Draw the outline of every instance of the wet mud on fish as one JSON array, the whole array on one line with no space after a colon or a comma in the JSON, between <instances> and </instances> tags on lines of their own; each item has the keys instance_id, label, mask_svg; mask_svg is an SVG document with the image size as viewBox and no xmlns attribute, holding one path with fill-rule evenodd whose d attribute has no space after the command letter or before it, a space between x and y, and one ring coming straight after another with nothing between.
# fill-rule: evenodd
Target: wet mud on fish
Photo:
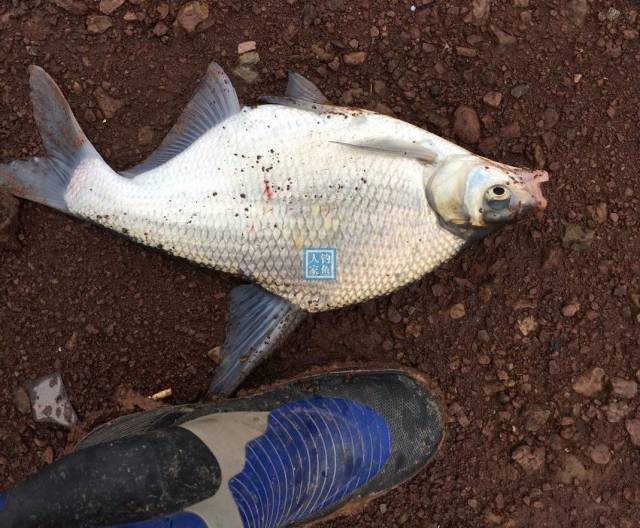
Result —
<instances>
[{"instance_id":1,"label":"wet mud on fish","mask_svg":"<svg viewBox=\"0 0 640 528\"><path fill-rule=\"evenodd\" d=\"M341 361L402 364L422 371L442 389L448 420L447 440L434 464L424 473L349 518L326 522L331 527L403 526L420 528L533 527L633 527L640 513L640 345L639 114L640 6L627 0L561 1L300 0L260 1L207 0L209 15L194 26L178 11L183 2L129 0L110 15L100 14L97 1L51 2L16 0L0 4L0 162L42 153L28 99L28 64L42 65L61 86L90 141L114 169L127 169L150 154L177 120L210 61L216 59L231 76L242 102L253 104L261 94L282 94L288 69L310 77L333 102L393 114L448 138L464 138L472 151L501 162L549 170L553 177L543 190L550 203L543 219L531 218L490 235L423 280L392 295L354 308L310 316L279 351L246 381L249 388ZM65 452L78 435L34 422L18 388L30 380L59 370L84 429L124 413L117 403L117 387L123 385L147 396L171 386L171 403L194 402L206 392L216 365L206 353L223 340L228 292L241 282L136 245L113 233L33 204L22 203L15 247L0 246L0 488L7 488ZM239 65L238 43L254 40L260 62ZM277 192L265 182L265 199L277 199Z\"/></svg>"}]
</instances>

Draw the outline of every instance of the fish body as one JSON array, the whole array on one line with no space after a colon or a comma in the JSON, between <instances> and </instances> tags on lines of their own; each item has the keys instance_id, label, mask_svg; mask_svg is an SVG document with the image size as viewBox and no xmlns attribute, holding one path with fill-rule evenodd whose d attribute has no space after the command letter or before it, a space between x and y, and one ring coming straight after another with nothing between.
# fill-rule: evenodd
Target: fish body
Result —
<instances>
[{"instance_id":1,"label":"fish body","mask_svg":"<svg viewBox=\"0 0 640 528\"><path fill-rule=\"evenodd\" d=\"M120 232L145 245L159 247L172 254L224 272L241 275L306 311L315 312L342 307L390 292L421 277L455 254L464 243L464 239L443 228L427 200L424 183L433 169L416 159L346 146L385 135L427 145L444 158L465 152L460 147L405 122L375 113L345 109L316 113L293 107L264 105L253 108L246 108L206 134L180 154L159 167L131 179L121 177L93 158L78 166L64 198L70 212ZM303 275L305 248L335 248L336 280L307 280Z\"/></svg>"},{"instance_id":2,"label":"fish body","mask_svg":"<svg viewBox=\"0 0 640 528\"><path fill-rule=\"evenodd\" d=\"M244 277L254 284L235 288L230 295L229 325L211 392L229 394L296 326L307 313L339 308L389 293L423 276L456 254L468 242L529 211L547 206L539 185L549 177L543 171L531 172L484 159L444 139L397 119L371 112L331 106L314 84L295 74L291 76L286 97L269 97L261 106L241 108L230 82L218 65L212 63L201 86L179 120L156 151L141 164L119 174L111 169L87 140L55 82L40 68L31 67L31 95L34 113L48 157L17 161L0 167L0 189L102 225L136 241L211 268Z\"/></svg>"}]
</instances>

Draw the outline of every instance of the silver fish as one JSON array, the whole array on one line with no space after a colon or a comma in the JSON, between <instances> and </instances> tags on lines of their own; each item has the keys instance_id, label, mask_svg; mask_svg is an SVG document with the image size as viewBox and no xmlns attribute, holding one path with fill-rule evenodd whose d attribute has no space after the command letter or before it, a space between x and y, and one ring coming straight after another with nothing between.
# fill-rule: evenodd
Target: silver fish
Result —
<instances>
[{"instance_id":1,"label":"silver fish","mask_svg":"<svg viewBox=\"0 0 640 528\"><path fill-rule=\"evenodd\" d=\"M0 165L0 189L113 229L138 242L204 266L244 277L255 284L238 287L231 292L229 326L211 392L229 394L289 334L307 313L335 309L387 294L420 278L456 254L468 242L529 211L547 207L539 185L548 180L547 172L525 170L490 161L409 123L374 112L332 106L314 84L295 73L290 76L286 97L265 97L259 106L242 108L227 76L216 63L211 65L199 90L159 148L144 163L118 174L107 165L82 132L59 88L43 69L31 66L31 95L35 118L48 156Z\"/></svg>"}]
</instances>

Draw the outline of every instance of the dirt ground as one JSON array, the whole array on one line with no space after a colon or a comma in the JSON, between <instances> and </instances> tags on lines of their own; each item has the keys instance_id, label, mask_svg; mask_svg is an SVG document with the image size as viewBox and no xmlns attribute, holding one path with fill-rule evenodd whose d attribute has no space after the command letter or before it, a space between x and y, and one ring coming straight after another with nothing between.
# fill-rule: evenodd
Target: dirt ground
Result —
<instances>
[{"instance_id":1,"label":"dirt ground","mask_svg":"<svg viewBox=\"0 0 640 528\"><path fill-rule=\"evenodd\" d=\"M484 240L421 281L392 295L346 310L314 316L244 386L252 387L297 374L315 366L344 361L398 363L423 370L444 390L448 415L448 438L440 455L430 469L352 518L331 522L325 526L483 527L636 527L640 521L640 369L640 212L640 53L638 1L606 0L202 0L194 15L204 19L189 33L189 17L175 24L182 1L129 0L103 19L96 0L3 0L0 4L0 162L42 153L28 102L27 65L40 64L61 84L87 136L115 169L126 168L152 152L186 104L209 62L216 59L230 74L238 63L238 43L254 39L260 59L251 83L231 74L242 102L251 103L260 95L283 93L286 70L295 70L314 80L332 100L389 113L448 138L456 139L455 110L466 104L480 117L481 130L456 130L470 149L507 163L544 167L553 173L545 191L550 203L545 218L521 221ZM0 488L8 488L62 453L74 441L64 430L34 423L15 392L25 381L60 370L81 420L93 425L123 412L114 399L119 384L148 395L172 386L175 404L201 399L216 367L206 352L223 340L227 294L238 281L139 246L109 232L36 205L22 203L15 247L0 249L0 445ZM106 0L105 10L122 2Z\"/></svg>"}]
</instances>

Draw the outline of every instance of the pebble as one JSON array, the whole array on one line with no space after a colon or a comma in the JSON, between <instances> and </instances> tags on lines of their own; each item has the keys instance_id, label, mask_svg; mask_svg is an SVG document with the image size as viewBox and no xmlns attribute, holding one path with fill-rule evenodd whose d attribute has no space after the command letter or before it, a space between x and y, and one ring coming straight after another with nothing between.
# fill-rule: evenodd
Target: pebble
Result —
<instances>
[{"instance_id":1,"label":"pebble","mask_svg":"<svg viewBox=\"0 0 640 528\"><path fill-rule=\"evenodd\" d=\"M499 132L500 136L504 139L518 139L521 135L521 130L519 122L515 121L502 127Z\"/></svg>"},{"instance_id":2,"label":"pebble","mask_svg":"<svg viewBox=\"0 0 640 528\"><path fill-rule=\"evenodd\" d=\"M500 46L509 46L513 45L517 43L517 38L507 33L499 28L495 26L491 26L491 30L497 39Z\"/></svg>"},{"instance_id":3,"label":"pebble","mask_svg":"<svg viewBox=\"0 0 640 528\"><path fill-rule=\"evenodd\" d=\"M465 57L469 58L476 57L478 53L476 49L467 47L459 46L456 47L456 52L458 56Z\"/></svg>"},{"instance_id":4,"label":"pebble","mask_svg":"<svg viewBox=\"0 0 640 528\"><path fill-rule=\"evenodd\" d=\"M352 66L356 66L360 65L364 63L367 57L367 53L363 51L355 51L353 52L346 53L343 57L345 64Z\"/></svg>"},{"instance_id":5,"label":"pebble","mask_svg":"<svg viewBox=\"0 0 640 528\"><path fill-rule=\"evenodd\" d=\"M103 15L89 15L86 21L86 25L88 32L95 34L99 34L103 33L112 27L113 23L110 17Z\"/></svg>"},{"instance_id":6,"label":"pebble","mask_svg":"<svg viewBox=\"0 0 640 528\"><path fill-rule=\"evenodd\" d=\"M634 418L632 419L628 419L625 423L625 427L629 435L631 442L636 446L640 446L640 419Z\"/></svg>"},{"instance_id":7,"label":"pebble","mask_svg":"<svg viewBox=\"0 0 640 528\"><path fill-rule=\"evenodd\" d=\"M605 373L603 369L599 367L595 367L579 376L572 387L575 392L583 396L590 397L594 397L603 390L604 384Z\"/></svg>"},{"instance_id":8,"label":"pebble","mask_svg":"<svg viewBox=\"0 0 640 528\"><path fill-rule=\"evenodd\" d=\"M473 0L471 10L471 22L476 25L480 25L484 23L488 18L490 13L491 4L491 0Z\"/></svg>"},{"instance_id":9,"label":"pebble","mask_svg":"<svg viewBox=\"0 0 640 528\"><path fill-rule=\"evenodd\" d=\"M609 448L604 444L598 444L590 450L589 454L592 461L599 465L605 465L609 463L611 459L611 454Z\"/></svg>"},{"instance_id":10,"label":"pebble","mask_svg":"<svg viewBox=\"0 0 640 528\"><path fill-rule=\"evenodd\" d=\"M99 6L99 11L106 15L110 15L123 5L125 0L101 0Z\"/></svg>"},{"instance_id":11,"label":"pebble","mask_svg":"<svg viewBox=\"0 0 640 528\"><path fill-rule=\"evenodd\" d=\"M557 480L566 485L583 482L589 480L591 474L586 469L581 460L573 454L565 454L560 460L555 476Z\"/></svg>"},{"instance_id":12,"label":"pebble","mask_svg":"<svg viewBox=\"0 0 640 528\"><path fill-rule=\"evenodd\" d=\"M5 192L0 192L0 250L5 249L11 249L16 248L17 244L16 235L18 225L19 205L19 201L13 196Z\"/></svg>"},{"instance_id":13,"label":"pebble","mask_svg":"<svg viewBox=\"0 0 640 528\"><path fill-rule=\"evenodd\" d=\"M481 134L479 118L475 110L468 106L463 106L458 107L455 113L454 132L457 137L465 143L474 144L479 142Z\"/></svg>"},{"instance_id":14,"label":"pebble","mask_svg":"<svg viewBox=\"0 0 640 528\"><path fill-rule=\"evenodd\" d=\"M169 30L168 26L164 23L164 22L160 21L154 26L153 30L153 34L157 37L161 37L167 34Z\"/></svg>"},{"instance_id":15,"label":"pebble","mask_svg":"<svg viewBox=\"0 0 640 528\"><path fill-rule=\"evenodd\" d=\"M611 383L612 387L612 391L614 395L627 399L633 399L637 395L638 387L637 383L634 381L616 377L612 379Z\"/></svg>"},{"instance_id":16,"label":"pebble","mask_svg":"<svg viewBox=\"0 0 640 528\"><path fill-rule=\"evenodd\" d=\"M535 409L534 410L530 410L525 413L525 429L530 432L536 432L543 428L547 422L551 414L549 410Z\"/></svg>"},{"instance_id":17,"label":"pebble","mask_svg":"<svg viewBox=\"0 0 640 528\"><path fill-rule=\"evenodd\" d=\"M456 320L460 319L464 317L466 313L464 304L460 303L457 303L452 306L449 310L449 315L451 319Z\"/></svg>"},{"instance_id":18,"label":"pebble","mask_svg":"<svg viewBox=\"0 0 640 528\"><path fill-rule=\"evenodd\" d=\"M545 129L549 130L555 127L558 122L560 117L558 112L552 108L547 108L543 114L543 121Z\"/></svg>"},{"instance_id":19,"label":"pebble","mask_svg":"<svg viewBox=\"0 0 640 528\"><path fill-rule=\"evenodd\" d=\"M571 318L575 316L579 311L581 307L582 306L578 303L571 303L564 306L563 306L562 310L562 314L564 317Z\"/></svg>"},{"instance_id":20,"label":"pebble","mask_svg":"<svg viewBox=\"0 0 640 528\"><path fill-rule=\"evenodd\" d=\"M256 51L257 47L257 46L255 41L246 41L239 44L238 45L237 49L238 53L238 55L241 55L248 52Z\"/></svg>"},{"instance_id":21,"label":"pebble","mask_svg":"<svg viewBox=\"0 0 640 528\"><path fill-rule=\"evenodd\" d=\"M257 72L252 65L241 64L233 70L234 74L239 77L248 84L252 84L258 81L260 77L258 72ZM256 52L250 52L249 54L245 54L240 57L244 57Z\"/></svg>"},{"instance_id":22,"label":"pebble","mask_svg":"<svg viewBox=\"0 0 640 528\"><path fill-rule=\"evenodd\" d=\"M239 64L246 66L254 66L258 64L260 60L259 54L255 51L251 51L242 54L239 58Z\"/></svg>"},{"instance_id":23,"label":"pebble","mask_svg":"<svg viewBox=\"0 0 640 528\"><path fill-rule=\"evenodd\" d=\"M176 24L177 24L190 34L195 32L199 24L206 20L209 16L209 8L206 3L198 1L191 1L186 4L180 9L176 18Z\"/></svg>"},{"instance_id":24,"label":"pebble","mask_svg":"<svg viewBox=\"0 0 640 528\"><path fill-rule=\"evenodd\" d=\"M152 143L154 137L154 133L153 129L149 126L144 126L139 129L138 134L138 143L141 145L148 145Z\"/></svg>"},{"instance_id":25,"label":"pebble","mask_svg":"<svg viewBox=\"0 0 640 528\"><path fill-rule=\"evenodd\" d=\"M609 423L619 423L628 415L631 410L630 406L625 402L612 402L604 407L605 417Z\"/></svg>"},{"instance_id":26,"label":"pebble","mask_svg":"<svg viewBox=\"0 0 640 528\"><path fill-rule=\"evenodd\" d=\"M14 403L17 410L22 414L26 415L31 412L31 404L28 393L24 388L20 386L15 390L14 395Z\"/></svg>"},{"instance_id":27,"label":"pebble","mask_svg":"<svg viewBox=\"0 0 640 528\"><path fill-rule=\"evenodd\" d=\"M503 97L500 92L488 92L483 98L483 102L487 105L493 108L498 108L502 101Z\"/></svg>"},{"instance_id":28,"label":"pebble","mask_svg":"<svg viewBox=\"0 0 640 528\"><path fill-rule=\"evenodd\" d=\"M27 383L26 386L30 399L34 418L36 422L54 423L69 429L73 428L78 422L78 418L68 398L61 375L57 373L52 374Z\"/></svg>"},{"instance_id":29,"label":"pebble","mask_svg":"<svg viewBox=\"0 0 640 528\"><path fill-rule=\"evenodd\" d=\"M544 465L546 452L544 447L538 447L534 448L524 445L515 450L512 455L512 459L521 466L524 471L528 473L538 472Z\"/></svg>"},{"instance_id":30,"label":"pebble","mask_svg":"<svg viewBox=\"0 0 640 528\"><path fill-rule=\"evenodd\" d=\"M94 95L98 105L105 118L110 119L124 106L125 102L115 98L106 93L106 92L101 86L95 90Z\"/></svg>"},{"instance_id":31,"label":"pebble","mask_svg":"<svg viewBox=\"0 0 640 528\"><path fill-rule=\"evenodd\" d=\"M84 2L80 0L52 0L55 5L66 11L71 14L78 16L83 16L87 14L89 10Z\"/></svg>"},{"instance_id":32,"label":"pebble","mask_svg":"<svg viewBox=\"0 0 640 528\"><path fill-rule=\"evenodd\" d=\"M518 321L517 325L519 330L523 336L527 336L534 331L535 331L538 325L533 316L528 316L523 319Z\"/></svg>"},{"instance_id":33,"label":"pebble","mask_svg":"<svg viewBox=\"0 0 640 528\"><path fill-rule=\"evenodd\" d=\"M519 99L521 98L529 92L530 88L530 86L526 84L516 85L511 91L511 94L514 98Z\"/></svg>"},{"instance_id":34,"label":"pebble","mask_svg":"<svg viewBox=\"0 0 640 528\"><path fill-rule=\"evenodd\" d=\"M566 7L566 13L568 18L575 24L579 26L583 25L586 17L589 12L589 7L588 0L570 0Z\"/></svg>"}]
</instances>

